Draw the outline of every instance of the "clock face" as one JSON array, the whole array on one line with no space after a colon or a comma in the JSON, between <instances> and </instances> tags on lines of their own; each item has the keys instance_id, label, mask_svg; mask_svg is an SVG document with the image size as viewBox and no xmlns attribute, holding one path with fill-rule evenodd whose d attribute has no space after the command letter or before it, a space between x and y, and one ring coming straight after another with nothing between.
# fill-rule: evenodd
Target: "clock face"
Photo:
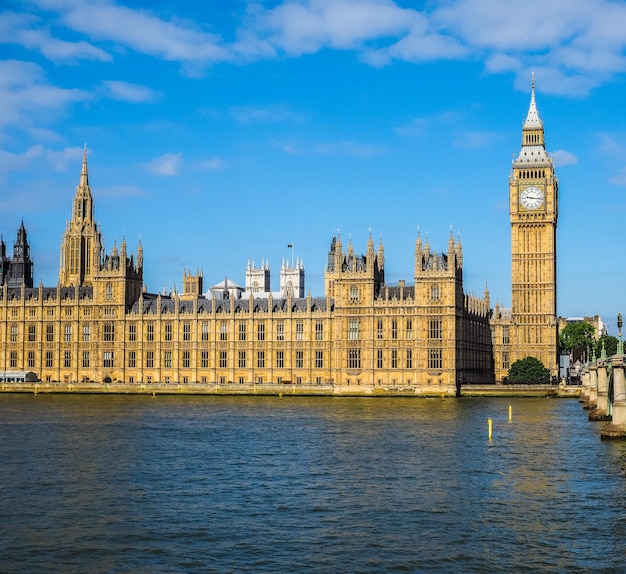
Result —
<instances>
[{"instance_id":1,"label":"clock face","mask_svg":"<svg viewBox=\"0 0 626 574\"><path fill-rule=\"evenodd\" d=\"M536 209L540 207L543 203L544 197L543 193L541 189L535 186L530 186L523 189L520 195L520 201L523 206L527 209Z\"/></svg>"}]
</instances>

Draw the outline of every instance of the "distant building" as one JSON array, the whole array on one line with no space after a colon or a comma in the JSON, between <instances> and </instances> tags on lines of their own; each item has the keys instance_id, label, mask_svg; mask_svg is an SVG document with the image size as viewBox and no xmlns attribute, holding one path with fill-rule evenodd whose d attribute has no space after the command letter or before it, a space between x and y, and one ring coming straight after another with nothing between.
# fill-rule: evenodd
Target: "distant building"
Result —
<instances>
[{"instance_id":1,"label":"distant building","mask_svg":"<svg viewBox=\"0 0 626 574\"><path fill-rule=\"evenodd\" d=\"M249 259L246 271L246 277L245 290L249 293L270 293L270 269L269 264L262 260L260 268L256 268L254 261L251 263Z\"/></svg>"},{"instance_id":2,"label":"distant building","mask_svg":"<svg viewBox=\"0 0 626 574\"><path fill-rule=\"evenodd\" d=\"M559 324L559 331L561 331L566 325L584 322L591 324L594 329L594 337L597 341L602 335L606 333L606 326L599 314L594 316L569 317L565 318L560 316L558 320Z\"/></svg>"}]
</instances>

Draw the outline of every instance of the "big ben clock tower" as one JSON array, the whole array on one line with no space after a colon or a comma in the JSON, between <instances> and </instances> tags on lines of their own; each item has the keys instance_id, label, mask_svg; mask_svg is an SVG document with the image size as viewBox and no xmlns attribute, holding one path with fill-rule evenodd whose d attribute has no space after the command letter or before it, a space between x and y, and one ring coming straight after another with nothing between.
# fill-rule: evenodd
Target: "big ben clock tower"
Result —
<instances>
[{"instance_id":1,"label":"big ben clock tower","mask_svg":"<svg viewBox=\"0 0 626 574\"><path fill-rule=\"evenodd\" d=\"M551 158L545 152L544 128L536 107L534 79L533 74L530 106L522 130L522 144L520 153L513 163L512 173L509 179L509 192L512 247L512 331L511 362L530 356L537 358L550 370L553 376L558 373L557 351L556 284L556 233L558 210L558 183Z\"/></svg>"}]
</instances>

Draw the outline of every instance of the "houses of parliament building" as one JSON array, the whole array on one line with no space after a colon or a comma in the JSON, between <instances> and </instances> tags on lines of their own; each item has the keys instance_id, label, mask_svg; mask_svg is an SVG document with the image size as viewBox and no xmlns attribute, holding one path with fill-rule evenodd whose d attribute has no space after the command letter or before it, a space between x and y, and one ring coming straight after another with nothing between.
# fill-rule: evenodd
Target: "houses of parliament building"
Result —
<instances>
[{"instance_id":1,"label":"houses of parliament building","mask_svg":"<svg viewBox=\"0 0 626 574\"><path fill-rule=\"evenodd\" d=\"M445 252L433 252L427 238L416 237L413 284L386 284L384 245L368 237L365 252L359 255L350 241L346 247L338 235L331 238L325 273L324 297L304 296L304 265L282 263L279 292L270 291L270 265L247 264L245 288L226 281L204 291L202 274L184 271L182 293L151 293L144 287L142 245L131 255L124 239L106 254L100 227L95 223L93 198L89 184L86 149L72 208L61 245L59 278L57 286L35 286L26 227L21 223L11 258L4 242L0 240L0 371L31 371L43 382L212 383L276 383L353 385L447 390L459 384L503 380L514 360L535 355L556 375L557 369L556 268L557 181L553 165L545 149L543 125L537 112L533 82L529 111L522 130L522 145L508 181L512 235L512 309L492 308L487 288L481 297L466 295L463 285L463 252L460 239L450 235Z\"/></svg>"}]
</instances>

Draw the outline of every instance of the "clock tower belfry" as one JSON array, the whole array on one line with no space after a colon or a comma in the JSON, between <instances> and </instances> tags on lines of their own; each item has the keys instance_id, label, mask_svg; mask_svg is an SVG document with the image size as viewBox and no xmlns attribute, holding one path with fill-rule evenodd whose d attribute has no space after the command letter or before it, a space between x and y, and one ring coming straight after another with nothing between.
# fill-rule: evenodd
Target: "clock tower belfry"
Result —
<instances>
[{"instance_id":1,"label":"clock tower belfry","mask_svg":"<svg viewBox=\"0 0 626 574\"><path fill-rule=\"evenodd\" d=\"M535 83L533 74L530 106L522 130L522 144L520 153L514 161L509 181L512 263L512 303L511 362L530 356L537 358L550 370L553 376L558 374L557 346L556 257L556 234L558 211L558 184L552 159L546 154L543 124L538 113L535 100Z\"/></svg>"}]
</instances>

